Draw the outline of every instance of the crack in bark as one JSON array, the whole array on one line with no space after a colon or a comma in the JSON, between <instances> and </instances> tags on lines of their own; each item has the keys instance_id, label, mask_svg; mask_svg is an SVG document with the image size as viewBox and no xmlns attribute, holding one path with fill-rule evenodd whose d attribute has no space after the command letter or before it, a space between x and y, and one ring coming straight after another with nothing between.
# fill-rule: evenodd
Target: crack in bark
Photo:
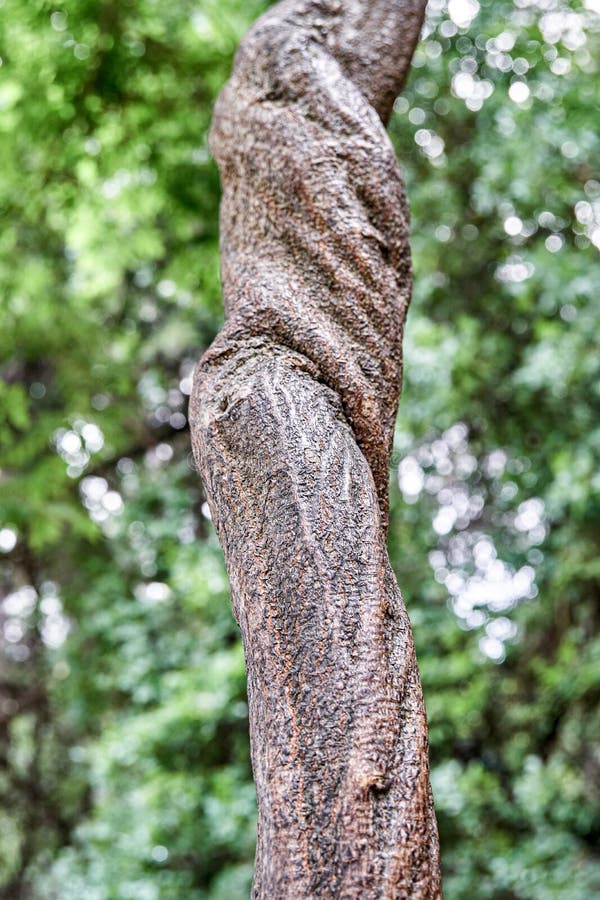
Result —
<instances>
[{"instance_id":1,"label":"crack in bark","mask_svg":"<svg viewBox=\"0 0 600 900\"><path fill-rule=\"evenodd\" d=\"M269 10L251 29L237 52L233 75L216 104L211 143L222 173L221 242L226 325L197 367L190 407L193 443L215 525L224 550L247 662L252 756L259 807L258 840L253 895L258 898L436 898L440 896L437 832L428 777L427 729L410 624L386 552L389 461L401 379L401 334L411 289L407 210L400 170L383 125L406 74L420 28L423 0L286 0Z\"/></svg>"}]
</instances>

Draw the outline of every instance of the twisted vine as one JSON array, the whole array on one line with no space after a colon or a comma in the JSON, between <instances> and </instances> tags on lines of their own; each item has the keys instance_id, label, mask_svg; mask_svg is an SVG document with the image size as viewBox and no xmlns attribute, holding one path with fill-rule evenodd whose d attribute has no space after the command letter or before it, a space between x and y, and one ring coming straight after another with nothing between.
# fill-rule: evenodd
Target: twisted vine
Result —
<instances>
[{"instance_id":1,"label":"twisted vine","mask_svg":"<svg viewBox=\"0 0 600 900\"><path fill-rule=\"evenodd\" d=\"M431 898L440 896L437 832L429 785L426 722L410 624L387 555L388 472L402 371L401 337L411 286L408 216L401 174L384 126L409 68L425 5L419 0L284 0L258 20L239 47L232 76L216 104L210 143L222 175L221 248L225 326L197 366L191 405L192 443L228 568L234 609L246 653L252 757L260 814L253 895L257 898Z\"/></svg>"}]
</instances>

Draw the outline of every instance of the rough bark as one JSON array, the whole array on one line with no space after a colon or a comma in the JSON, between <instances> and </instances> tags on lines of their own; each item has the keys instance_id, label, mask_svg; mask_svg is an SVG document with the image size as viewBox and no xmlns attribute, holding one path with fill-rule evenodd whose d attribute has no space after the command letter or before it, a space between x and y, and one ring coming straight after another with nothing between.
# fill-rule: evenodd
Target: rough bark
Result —
<instances>
[{"instance_id":1,"label":"rough bark","mask_svg":"<svg viewBox=\"0 0 600 900\"><path fill-rule=\"evenodd\" d=\"M221 239L225 326L197 367L191 406L192 439L215 525L224 551L247 663L252 757L259 808L258 839L253 895L258 898L432 898L440 896L438 841L429 783L426 722L410 624L386 551L389 458L401 381L401 334L411 289L407 210L399 167L384 127L409 65L423 15L423 0L286 0L269 10L252 28L238 50L231 79L217 102L210 142L222 174Z\"/></svg>"}]
</instances>

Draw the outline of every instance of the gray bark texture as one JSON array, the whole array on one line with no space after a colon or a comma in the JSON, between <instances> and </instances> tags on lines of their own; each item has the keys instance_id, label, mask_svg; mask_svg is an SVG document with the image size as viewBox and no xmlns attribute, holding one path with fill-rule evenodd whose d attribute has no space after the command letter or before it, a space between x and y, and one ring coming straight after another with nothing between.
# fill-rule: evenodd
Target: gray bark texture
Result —
<instances>
[{"instance_id":1,"label":"gray bark texture","mask_svg":"<svg viewBox=\"0 0 600 900\"><path fill-rule=\"evenodd\" d=\"M314 898L440 898L438 836L429 783L426 720L410 624L386 551L389 464L401 379L401 336L411 288L407 209L400 171L384 127L408 69L422 20L424 0L283 0L258 20L239 47L232 76L216 104L210 143L222 175L221 242L225 326L197 366L190 411L194 449L228 567L234 611L241 630L247 664L251 746L259 815L253 897L267 900Z\"/></svg>"}]
</instances>

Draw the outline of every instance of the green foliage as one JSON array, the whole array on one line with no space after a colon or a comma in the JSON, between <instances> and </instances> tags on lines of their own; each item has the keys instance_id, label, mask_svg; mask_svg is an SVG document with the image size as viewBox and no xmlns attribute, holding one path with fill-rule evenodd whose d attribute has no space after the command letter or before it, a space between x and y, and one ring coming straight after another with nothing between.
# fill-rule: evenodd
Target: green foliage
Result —
<instances>
[{"instance_id":1,"label":"green foliage","mask_svg":"<svg viewBox=\"0 0 600 900\"><path fill-rule=\"evenodd\" d=\"M218 175L206 141L213 101L228 72L238 39L266 3L206 0L195 3L3 0L0 43L0 202L4 219L0 237L0 555L0 629L0 896L100 900L246 897L251 877L255 812L249 760L243 662L220 553L189 452L185 406L193 365L218 329L222 317L218 276ZM599 891L600 641L598 636L600 473L598 313L600 227L599 4L549 0L485 3L433 0L408 87L396 107L390 130L403 164L412 208L416 286L406 334L406 372L393 475L390 550L414 625L429 715L432 763L448 898L587 899Z\"/></svg>"}]
</instances>

